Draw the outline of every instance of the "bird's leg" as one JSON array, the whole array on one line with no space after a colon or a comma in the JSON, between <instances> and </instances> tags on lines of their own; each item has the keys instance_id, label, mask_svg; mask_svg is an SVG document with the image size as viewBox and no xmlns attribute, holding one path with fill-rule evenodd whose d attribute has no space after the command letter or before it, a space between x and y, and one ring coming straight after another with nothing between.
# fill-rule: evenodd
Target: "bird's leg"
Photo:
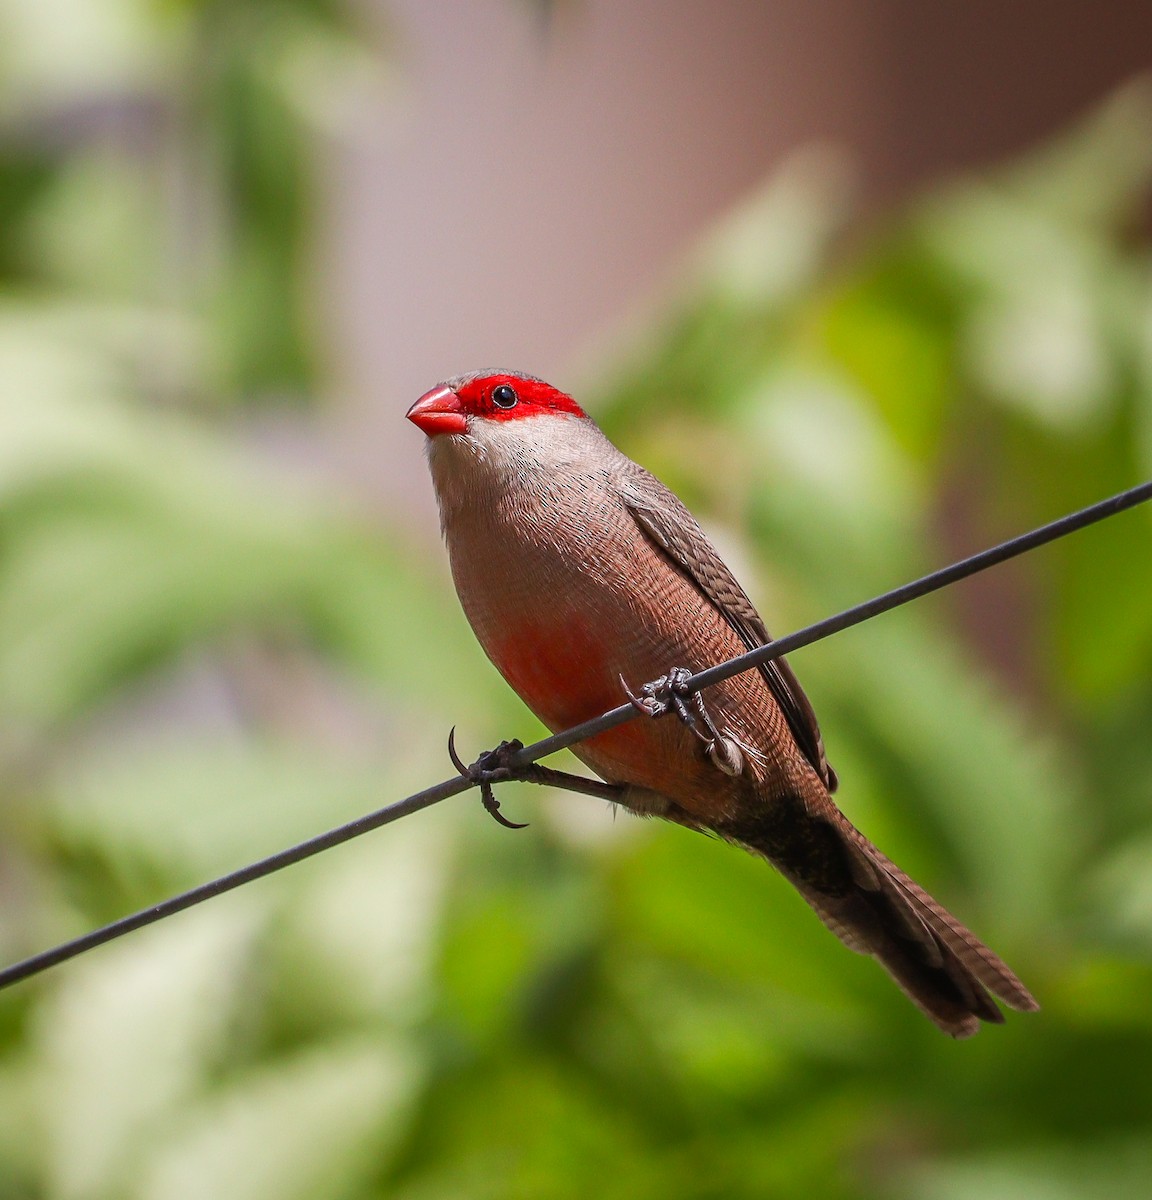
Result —
<instances>
[{"instance_id":1,"label":"bird's leg","mask_svg":"<svg viewBox=\"0 0 1152 1200\"><path fill-rule=\"evenodd\" d=\"M692 672L682 667L673 667L663 676L644 685L638 695L633 694L621 675L621 682L630 702L645 715L656 718L673 712L704 745L705 751L712 763L723 773L732 776L739 775L743 768L743 755L735 740L722 734L713 721L701 694L688 687Z\"/></svg>"},{"instance_id":2,"label":"bird's leg","mask_svg":"<svg viewBox=\"0 0 1152 1200\"><path fill-rule=\"evenodd\" d=\"M503 815L493 791L493 784L516 781L551 786L614 801L620 801L625 790L622 786L544 767L536 763L517 765L510 761L523 747L523 743L517 739L502 742L494 749L484 752L471 765L465 765L455 751L454 726L449 735L448 745L449 755L459 773L479 786L483 807L497 822L509 828L525 828L526 824L512 822Z\"/></svg>"}]
</instances>

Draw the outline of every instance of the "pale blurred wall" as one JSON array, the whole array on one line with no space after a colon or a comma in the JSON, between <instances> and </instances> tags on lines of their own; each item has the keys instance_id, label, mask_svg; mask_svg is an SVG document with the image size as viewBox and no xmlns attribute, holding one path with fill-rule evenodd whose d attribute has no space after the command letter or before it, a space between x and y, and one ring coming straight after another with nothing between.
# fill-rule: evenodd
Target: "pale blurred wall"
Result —
<instances>
[{"instance_id":1,"label":"pale blurred wall","mask_svg":"<svg viewBox=\"0 0 1152 1200\"><path fill-rule=\"evenodd\" d=\"M401 79L392 105L364 116L359 145L347 158L336 190L338 242L333 333L344 366L359 458L356 474L382 488L388 506L410 503L431 523L431 494L424 477L419 435L398 419L407 403L446 375L486 365L520 366L565 384L579 352L650 295L694 237L764 175L789 147L819 137L860 147L864 160L875 150L867 117L873 55L859 52L870 37L865 8L849 3L695 3L684 0L599 0L559 5L547 25L518 0L380 0L395 41Z\"/></svg>"},{"instance_id":2,"label":"pale blurred wall","mask_svg":"<svg viewBox=\"0 0 1152 1200\"><path fill-rule=\"evenodd\" d=\"M549 7L510 0L378 0L377 24L392 47L398 76L391 94L362 115L331 176L333 262L324 310L340 372L347 466L391 510L432 526L431 496L419 457L420 436L399 420L405 406L424 389L449 374L483 365L518 365L566 384L585 347L596 343L651 295L697 236L793 148L816 139L843 145L857 163L864 203L887 202L933 174L1015 150L1065 120L1152 60L1152 4L973 0L924 3L918 0L569 0Z\"/></svg>"}]
</instances>

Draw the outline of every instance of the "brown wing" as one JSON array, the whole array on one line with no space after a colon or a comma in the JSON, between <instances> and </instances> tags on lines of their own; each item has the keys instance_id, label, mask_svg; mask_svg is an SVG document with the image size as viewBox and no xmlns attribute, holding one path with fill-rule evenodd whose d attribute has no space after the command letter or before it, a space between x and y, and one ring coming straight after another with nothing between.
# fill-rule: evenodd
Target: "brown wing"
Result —
<instances>
[{"instance_id":1,"label":"brown wing","mask_svg":"<svg viewBox=\"0 0 1152 1200\"><path fill-rule=\"evenodd\" d=\"M644 533L665 557L695 584L699 591L715 606L750 650L765 644L772 640L753 604L696 521L675 494L647 472L633 464L635 470L621 483L621 497ZM785 659L777 659L758 668L785 716L796 743L832 792L837 787L837 778L826 759L822 740L814 710Z\"/></svg>"}]
</instances>

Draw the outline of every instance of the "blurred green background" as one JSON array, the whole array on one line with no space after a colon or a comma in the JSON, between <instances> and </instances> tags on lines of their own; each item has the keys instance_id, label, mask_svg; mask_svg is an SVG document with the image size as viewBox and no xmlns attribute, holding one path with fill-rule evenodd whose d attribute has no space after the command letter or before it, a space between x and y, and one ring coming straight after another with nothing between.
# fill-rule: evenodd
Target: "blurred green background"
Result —
<instances>
[{"instance_id":1,"label":"blurred green background","mask_svg":"<svg viewBox=\"0 0 1152 1200\"><path fill-rule=\"evenodd\" d=\"M511 836L469 799L453 801L109 947L0 996L0 1200L604 1197L881 1197L950 1200L1147 1196L1152 1152L1152 513L1138 511L797 655L853 820L1006 957L1044 1007L960 1045L941 1037L869 962L844 952L784 883L752 858L687 833L619 817L585 798L506 788L505 809L532 828ZM12 961L446 776L445 730L458 721L468 749L540 731L475 649L431 546L326 475L269 450L268 421L288 409L307 430L335 368L315 306L317 137L312 68L355 75L374 51L345 10L325 1L169 2L93 8L124 26L38 23L6 5L0 79L0 955ZM926 187L912 203L861 220L845 202L839 161L825 149L796 152L707 238L652 315L586 366L583 396L616 441L675 487L709 525L779 632L799 626L957 556L1152 476L1152 90L1136 83L1014 162ZM385 398L398 424L409 396Z\"/></svg>"}]
</instances>

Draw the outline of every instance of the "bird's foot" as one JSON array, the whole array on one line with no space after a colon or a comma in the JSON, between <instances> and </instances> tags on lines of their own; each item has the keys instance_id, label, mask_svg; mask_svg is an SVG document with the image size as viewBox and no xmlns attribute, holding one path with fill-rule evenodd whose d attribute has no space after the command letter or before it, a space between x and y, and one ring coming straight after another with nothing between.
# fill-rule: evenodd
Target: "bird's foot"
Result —
<instances>
[{"instance_id":1,"label":"bird's foot","mask_svg":"<svg viewBox=\"0 0 1152 1200\"><path fill-rule=\"evenodd\" d=\"M483 807L497 822L507 828L518 829L527 827L527 823L517 823L509 820L501 811L499 802L494 795L493 784L524 778L523 769L511 764L510 759L523 748L523 743L517 739L501 742L496 748L484 752L471 764L465 765L456 752L454 739L455 727L449 733L448 746L449 758L462 776L479 786Z\"/></svg>"},{"instance_id":2,"label":"bird's foot","mask_svg":"<svg viewBox=\"0 0 1152 1200\"><path fill-rule=\"evenodd\" d=\"M502 813L493 791L493 784L508 782L524 782L555 787L620 803L627 790L624 786L549 768L536 763L516 764L511 761L524 747L520 740L503 741L495 749L484 752L471 765L465 765L456 752L453 727L449 734L448 751L453 764L461 775L480 787L483 808L501 825L511 829L527 828L526 824L509 821Z\"/></svg>"},{"instance_id":3,"label":"bird's foot","mask_svg":"<svg viewBox=\"0 0 1152 1200\"><path fill-rule=\"evenodd\" d=\"M644 714L655 719L673 712L694 732L698 732L695 718L686 705L688 699L698 699L698 693L693 693L689 687L691 673L687 668L673 667L665 675L643 685L638 695L633 693L624 677L620 675L620 682L631 704Z\"/></svg>"},{"instance_id":4,"label":"bird's foot","mask_svg":"<svg viewBox=\"0 0 1152 1200\"><path fill-rule=\"evenodd\" d=\"M621 683L629 700L641 713L654 718L673 713L703 743L706 754L715 767L726 775L735 776L740 774L744 766L743 754L734 739L721 734L712 719L701 694L690 687L691 671L682 667L673 667L663 676L644 685L638 695L634 694L621 675Z\"/></svg>"}]
</instances>

